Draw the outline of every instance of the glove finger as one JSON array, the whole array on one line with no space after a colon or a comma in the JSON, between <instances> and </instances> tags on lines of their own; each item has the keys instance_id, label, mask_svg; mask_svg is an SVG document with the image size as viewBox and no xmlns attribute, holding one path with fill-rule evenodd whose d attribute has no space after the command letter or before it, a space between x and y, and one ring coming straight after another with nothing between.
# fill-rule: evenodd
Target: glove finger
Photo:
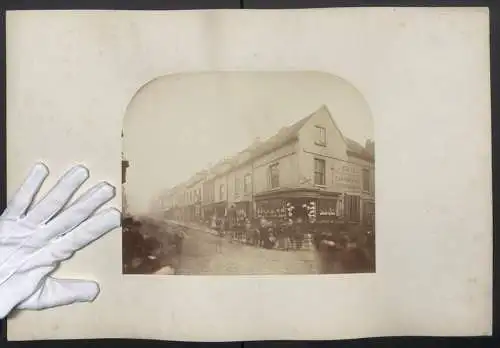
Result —
<instances>
[{"instance_id":1,"label":"glove finger","mask_svg":"<svg viewBox=\"0 0 500 348\"><path fill-rule=\"evenodd\" d=\"M50 219L64 207L81 185L86 181L89 175L88 170L79 164L68 171L57 183L42 200L27 213L26 222L36 225L44 223Z\"/></svg>"},{"instance_id":2,"label":"glove finger","mask_svg":"<svg viewBox=\"0 0 500 348\"><path fill-rule=\"evenodd\" d=\"M18 309L37 310L68 305L81 302L92 302L98 295L100 291L99 286L96 282L92 281L67 279L58 279L50 277L47 277L44 284L31 296L17 306Z\"/></svg>"},{"instance_id":3,"label":"glove finger","mask_svg":"<svg viewBox=\"0 0 500 348\"><path fill-rule=\"evenodd\" d=\"M8 204L2 215L3 218L17 218L23 215L32 203L37 193L40 189L49 172L47 167L41 163L37 163L31 170L24 182L14 195Z\"/></svg>"},{"instance_id":4,"label":"glove finger","mask_svg":"<svg viewBox=\"0 0 500 348\"><path fill-rule=\"evenodd\" d=\"M89 190L70 206L48 223L47 228L47 233L44 233L43 238L47 241L57 236L72 230L86 220L103 205L112 199L115 195L115 188L107 183L100 183Z\"/></svg>"},{"instance_id":5,"label":"glove finger","mask_svg":"<svg viewBox=\"0 0 500 348\"><path fill-rule=\"evenodd\" d=\"M93 216L65 235L55 239L34 255L25 266L28 267L35 267L52 265L57 262L65 260L72 256L76 251L81 249L101 237L105 234L119 227L121 222L121 215L118 210L111 208Z\"/></svg>"}]
</instances>

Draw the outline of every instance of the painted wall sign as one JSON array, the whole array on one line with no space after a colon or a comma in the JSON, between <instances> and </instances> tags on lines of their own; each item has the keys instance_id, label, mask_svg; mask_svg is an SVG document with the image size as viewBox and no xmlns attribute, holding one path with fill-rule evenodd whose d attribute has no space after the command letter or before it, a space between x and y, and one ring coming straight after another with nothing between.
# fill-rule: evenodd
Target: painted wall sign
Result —
<instances>
[{"instance_id":1,"label":"painted wall sign","mask_svg":"<svg viewBox=\"0 0 500 348\"><path fill-rule=\"evenodd\" d=\"M339 191L348 192L361 192L362 185L361 174L361 168L357 165L346 163L338 163L331 168L332 172L332 183Z\"/></svg>"}]
</instances>

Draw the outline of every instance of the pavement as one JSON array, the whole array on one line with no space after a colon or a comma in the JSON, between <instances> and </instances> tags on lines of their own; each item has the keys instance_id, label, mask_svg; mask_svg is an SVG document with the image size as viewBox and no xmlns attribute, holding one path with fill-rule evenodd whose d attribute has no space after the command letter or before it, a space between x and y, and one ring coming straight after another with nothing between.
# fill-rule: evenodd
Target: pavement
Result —
<instances>
[{"instance_id":1,"label":"pavement","mask_svg":"<svg viewBox=\"0 0 500 348\"><path fill-rule=\"evenodd\" d=\"M219 237L216 231L204 226L175 222L187 228L181 255L175 258L173 262L173 267L165 267L154 273L161 275L173 274L184 275L259 275L306 274L326 274L374 272L374 264L372 268L350 252L342 251L334 253L328 252L318 252L315 248L298 250L265 249L261 247L253 246L230 240L229 235L225 238Z\"/></svg>"},{"instance_id":2,"label":"pavement","mask_svg":"<svg viewBox=\"0 0 500 348\"><path fill-rule=\"evenodd\" d=\"M224 239L202 230L190 228L186 231L187 237L184 241L182 255L179 260L176 274L187 275L255 275L302 274L315 274L319 272L318 262L314 250L286 251L272 249L270 250L234 242Z\"/></svg>"}]
</instances>

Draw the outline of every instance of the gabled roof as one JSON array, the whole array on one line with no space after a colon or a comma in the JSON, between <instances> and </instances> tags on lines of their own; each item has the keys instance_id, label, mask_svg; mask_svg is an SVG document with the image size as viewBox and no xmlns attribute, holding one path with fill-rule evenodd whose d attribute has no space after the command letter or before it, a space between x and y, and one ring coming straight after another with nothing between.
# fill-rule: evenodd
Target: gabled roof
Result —
<instances>
[{"instance_id":1,"label":"gabled roof","mask_svg":"<svg viewBox=\"0 0 500 348\"><path fill-rule=\"evenodd\" d=\"M204 172L204 177L211 176L215 177L226 173L234 168L245 164L270 152L287 144L292 141L298 139L299 132L314 115L323 110L328 113L334 125L339 131L347 146L347 150L350 155L356 156L369 161L373 161L373 157L362 145L355 141L344 136L333 118L332 118L326 105L323 105L312 113L289 126L284 127L273 136L263 141L257 141L239 152L235 155L222 160ZM223 171L225 165L229 166ZM246 158L242 158L248 153Z\"/></svg>"},{"instance_id":2,"label":"gabled roof","mask_svg":"<svg viewBox=\"0 0 500 348\"><path fill-rule=\"evenodd\" d=\"M246 162L264 155L296 139L297 139L299 132L307 122L314 114L314 113L306 117L289 126L284 127L279 130L278 133L268 139L261 142L257 144L254 144L239 152L238 156L246 152L251 153Z\"/></svg>"},{"instance_id":3,"label":"gabled roof","mask_svg":"<svg viewBox=\"0 0 500 348\"><path fill-rule=\"evenodd\" d=\"M374 160L374 156L363 146L357 142L351 139L345 137L346 141L348 154L364 159L368 161L372 161Z\"/></svg>"},{"instance_id":4,"label":"gabled roof","mask_svg":"<svg viewBox=\"0 0 500 348\"><path fill-rule=\"evenodd\" d=\"M304 118L289 126L283 127L278 133L266 140L262 141L258 141L239 152L234 156L219 162L209 170L215 172L215 176L222 175L236 167L245 164L274 150L296 139L297 139L299 131L314 114L313 112L312 114ZM216 168L224 164L230 164L229 168L228 168L222 172L218 172ZM250 154L242 162L242 158L246 153Z\"/></svg>"},{"instance_id":5,"label":"gabled roof","mask_svg":"<svg viewBox=\"0 0 500 348\"><path fill-rule=\"evenodd\" d=\"M300 130L313 115L312 114L287 127L284 127L275 135L259 144L255 150L251 150L251 154L250 159L254 159L259 157L276 149L288 143L293 140L297 139Z\"/></svg>"},{"instance_id":6,"label":"gabled roof","mask_svg":"<svg viewBox=\"0 0 500 348\"><path fill-rule=\"evenodd\" d=\"M351 139L347 138L345 138L346 140L346 144L348 148L349 151L360 153L364 151L364 147L362 145L355 141Z\"/></svg>"},{"instance_id":7,"label":"gabled roof","mask_svg":"<svg viewBox=\"0 0 500 348\"><path fill-rule=\"evenodd\" d=\"M315 113L317 113L320 111L326 111L328 114L334 126L338 131L346 145L348 154L369 161L373 161L374 157L364 146L353 140L344 136L343 132L340 129L334 118L331 115L326 105L322 105Z\"/></svg>"},{"instance_id":8,"label":"gabled roof","mask_svg":"<svg viewBox=\"0 0 500 348\"><path fill-rule=\"evenodd\" d=\"M299 132L314 115L323 110L328 113L334 125L338 130L346 144L348 152L352 155L368 160L373 160L373 156L360 144L353 140L345 137L332 117L326 105L322 105L321 107L309 115L289 126L283 127L277 134L266 140L255 143L241 151L230 159L231 165L227 170L218 173L215 175L221 175L232 169L236 166L240 166L264 155L276 149L281 147L294 140L298 139ZM244 161L240 161L244 153L248 153L250 154ZM218 165L223 163L225 161L220 161Z\"/></svg>"}]
</instances>

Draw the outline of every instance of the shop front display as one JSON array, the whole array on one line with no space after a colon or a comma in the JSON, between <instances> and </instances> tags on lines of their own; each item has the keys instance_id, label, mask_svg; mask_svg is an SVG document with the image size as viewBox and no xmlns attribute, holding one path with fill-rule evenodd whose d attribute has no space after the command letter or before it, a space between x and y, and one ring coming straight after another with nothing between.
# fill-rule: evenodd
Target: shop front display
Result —
<instances>
[{"instance_id":1,"label":"shop front display","mask_svg":"<svg viewBox=\"0 0 500 348\"><path fill-rule=\"evenodd\" d=\"M271 198L257 200L256 205L256 216L261 217L277 219L285 219L300 220L304 222L313 223L326 221L331 222L338 220L338 194L326 194L322 192L314 191L292 192L282 192L279 196Z\"/></svg>"},{"instance_id":2,"label":"shop front display","mask_svg":"<svg viewBox=\"0 0 500 348\"><path fill-rule=\"evenodd\" d=\"M246 201L242 202L237 202L232 204L228 210L228 216L231 226L243 226L248 218L250 218L250 202Z\"/></svg>"},{"instance_id":3,"label":"shop front display","mask_svg":"<svg viewBox=\"0 0 500 348\"><path fill-rule=\"evenodd\" d=\"M270 200L263 200L256 202L256 217L259 218L263 217L267 219L283 219L287 218L287 214L286 205L285 201L281 199L272 199Z\"/></svg>"}]
</instances>

